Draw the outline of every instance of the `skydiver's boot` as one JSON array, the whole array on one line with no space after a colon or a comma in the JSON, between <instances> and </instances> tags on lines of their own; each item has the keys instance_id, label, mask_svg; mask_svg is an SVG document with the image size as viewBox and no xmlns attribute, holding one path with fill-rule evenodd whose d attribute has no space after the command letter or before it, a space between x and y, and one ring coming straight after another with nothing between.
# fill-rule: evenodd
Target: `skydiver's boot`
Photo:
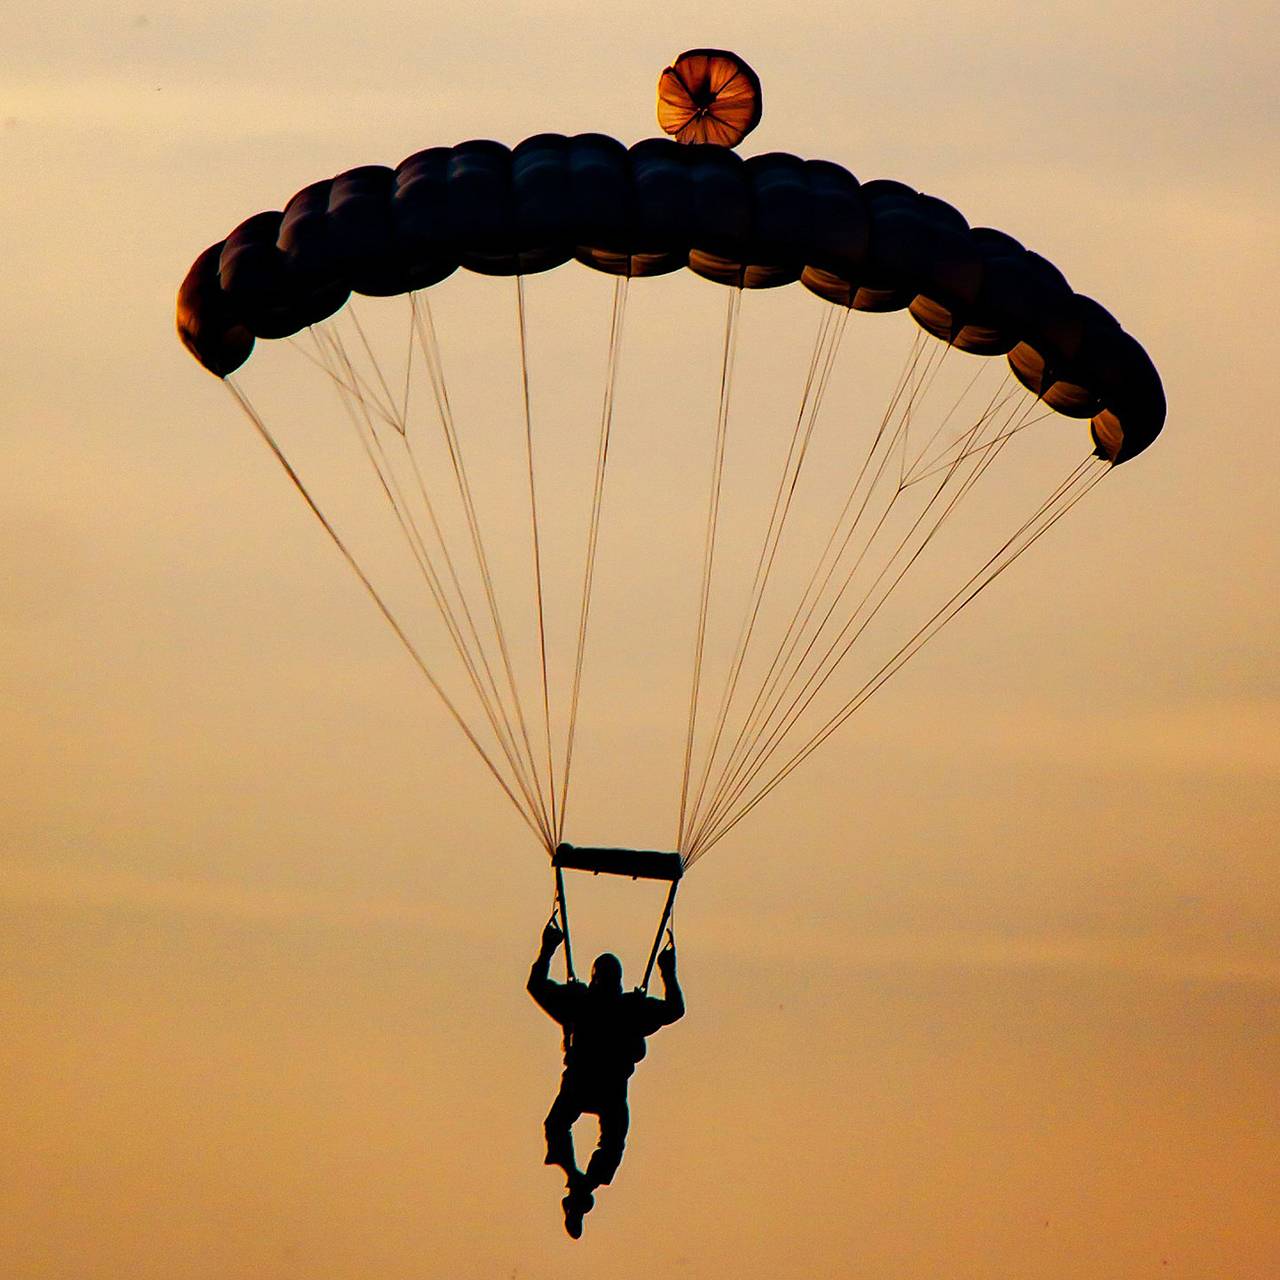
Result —
<instances>
[{"instance_id":1,"label":"skydiver's boot","mask_svg":"<svg viewBox=\"0 0 1280 1280\"><path fill-rule=\"evenodd\" d=\"M566 1231L575 1240L581 1237L583 1230L583 1218L594 1207L594 1198L585 1175L576 1171L569 1175L568 1193L562 1201Z\"/></svg>"}]
</instances>

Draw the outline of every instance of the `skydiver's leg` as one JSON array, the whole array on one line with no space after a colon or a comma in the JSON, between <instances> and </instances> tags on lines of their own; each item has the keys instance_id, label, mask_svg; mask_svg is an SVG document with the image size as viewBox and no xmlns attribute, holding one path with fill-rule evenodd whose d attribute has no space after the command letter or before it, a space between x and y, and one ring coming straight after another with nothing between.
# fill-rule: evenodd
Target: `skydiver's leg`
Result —
<instances>
[{"instance_id":1,"label":"skydiver's leg","mask_svg":"<svg viewBox=\"0 0 1280 1280\"><path fill-rule=\"evenodd\" d=\"M566 1230L573 1240L581 1237L584 1217L595 1204L585 1175L577 1169L571 1128L584 1111L582 1093L566 1071L562 1079L560 1091L545 1121L547 1144L546 1164L560 1166L566 1174L567 1193L562 1202Z\"/></svg>"},{"instance_id":2,"label":"skydiver's leg","mask_svg":"<svg viewBox=\"0 0 1280 1280\"><path fill-rule=\"evenodd\" d=\"M621 1092L603 1103L598 1112L600 1129L599 1142L589 1161L586 1172L586 1184L591 1188L610 1183L622 1159L629 1126L629 1111L625 1085Z\"/></svg>"},{"instance_id":3,"label":"skydiver's leg","mask_svg":"<svg viewBox=\"0 0 1280 1280\"><path fill-rule=\"evenodd\" d=\"M547 1145L546 1164L560 1166L571 1181L578 1172L573 1141L572 1126L582 1114L581 1102L567 1074L562 1078L560 1090L547 1115L544 1124Z\"/></svg>"}]
</instances>

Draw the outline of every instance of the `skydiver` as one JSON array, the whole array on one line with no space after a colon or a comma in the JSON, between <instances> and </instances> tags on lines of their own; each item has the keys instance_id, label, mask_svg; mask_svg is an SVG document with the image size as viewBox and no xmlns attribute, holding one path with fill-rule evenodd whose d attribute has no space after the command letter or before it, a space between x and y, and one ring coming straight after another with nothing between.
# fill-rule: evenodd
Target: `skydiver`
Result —
<instances>
[{"instance_id":1,"label":"skydiver","mask_svg":"<svg viewBox=\"0 0 1280 1280\"><path fill-rule=\"evenodd\" d=\"M610 1183L621 1160L629 1124L628 1081L646 1051L645 1038L682 1017L686 1008L676 977L676 953L671 940L656 959L664 990L662 999L648 996L641 990L623 991L621 961L608 952L595 959L589 985L575 979L563 984L549 978L550 961L565 936L553 919L543 929L540 948L526 987L538 1005L564 1028L564 1069L559 1092L544 1122L547 1145L546 1164L562 1167L567 1177L567 1193L562 1202L567 1233L574 1239L581 1237L584 1216L594 1206L594 1190ZM584 1113L599 1117L599 1142L584 1172L577 1169L571 1126Z\"/></svg>"}]
</instances>

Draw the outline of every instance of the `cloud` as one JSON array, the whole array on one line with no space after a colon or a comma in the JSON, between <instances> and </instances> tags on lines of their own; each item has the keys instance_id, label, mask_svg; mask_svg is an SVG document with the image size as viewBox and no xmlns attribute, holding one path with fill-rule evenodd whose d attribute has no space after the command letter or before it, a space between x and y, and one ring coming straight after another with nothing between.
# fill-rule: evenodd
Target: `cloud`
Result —
<instances>
[{"instance_id":1,"label":"cloud","mask_svg":"<svg viewBox=\"0 0 1280 1280\"><path fill-rule=\"evenodd\" d=\"M1049 762L1065 769L1105 770L1110 762L1123 762L1127 775L1177 772L1248 775L1257 778L1280 778L1280 704L1272 700L1232 700L1213 698L1176 705L1128 710L1112 714L1082 713L1023 706L973 719L971 726L979 748L1007 760Z\"/></svg>"},{"instance_id":2,"label":"cloud","mask_svg":"<svg viewBox=\"0 0 1280 1280\"><path fill-rule=\"evenodd\" d=\"M468 904L448 904L400 895L358 897L350 894L216 881L191 877L147 876L122 870L43 865L7 857L0 869L0 898L16 904L150 912L262 925L305 922L333 926L404 925L487 937Z\"/></svg>"},{"instance_id":3,"label":"cloud","mask_svg":"<svg viewBox=\"0 0 1280 1280\"><path fill-rule=\"evenodd\" d=\"M1062 932L1017 934L976 928L951 930L861 929L856 933L771 917L751 925L739 915L699 919L698 949L763 965L811 968L818 963L858 970L941 970L1038 971L1121 974L1177 982L1280 986L1280 963L1270 953L1231 953L1184 948L1148 933L1100 937Z\"/></svg>"},{"instance_id":4,"label":"cloud","mask_svg":"<svg viewBox=\"0 0 1280 1280\"><path fill-rule=\"evenodd\" d=\"M155 78L112 74L92 74L72 79L31 79L10 84L8 100L11 116L30 128L155 139L157 135L171 137L185 148L195 143L233 138L242 149L255 137L301 134L313 136L332 132L355 117L397 119L403 111L403 89L395 85L383 87L349 87L339 96L323 83L290 87L287 92L271 80L212 86L207 83L176 81L158 84Z\"/></svg>"}]
</instances>

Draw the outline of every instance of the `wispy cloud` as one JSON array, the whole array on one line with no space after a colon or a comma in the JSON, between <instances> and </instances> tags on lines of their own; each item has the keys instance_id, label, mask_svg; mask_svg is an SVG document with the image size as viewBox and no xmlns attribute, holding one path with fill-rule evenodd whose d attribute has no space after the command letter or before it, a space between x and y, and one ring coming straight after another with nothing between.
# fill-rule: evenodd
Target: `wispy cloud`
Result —
<instances>
[{"instance_id":1,"label":"wispy cloud","mask_svg":"<svg viewBox=\"0 0 1280 1280\"><path fill-rule=\"evenodd\" d=\"M851 969L1046 971L1125 975L1167 981L1212 984L1257 984L1280 987L1280 962L1271 954L1240 952L1236 954L1191 950L1146 934L1099 937L1057 932L1021 935L981 929L931 930L871 929L853 933L769 917L750 926L739 916L702 919L699 923L698 947L737 959L785 965L824 963Z\"/></svg>"},{"instance_id":2,"label":"wispy cloud","mask_svg":"<svg viewBox=\"0 0 1280 1280\"><path fill-rule=\"evenodd\" d=\"M352 113L373 119L398 117L402 109L402 91L396 86L356 86L339 96L323 83L290 86L287 92L270 79L217 88L155 75L103 73L65 79L33 78L11 80L7 86L4 115L10 129L48 128L100 135L104 133L154 138L158 133L182 139L183 144L234 137L240 147L257 136L318 135L330 132ZM432 98L448 97L448 90L433 85Z\"/></svg>"},{"instance_id":3,"label":"wispy cloud","mask_svg":"<svg viewBox=\"0 0 1280 1280\"><path fill-rule=\"evenodd\" d=\"M1124 711L1113 714L1079 713L1024 706L990 715L973 725L985 748L1009 759L1050 761L1067 768L1097 769L1108 761L1123 761L1127 774L1169 772L1245 774L1257 778L1280 778L1280 704L1271 699L1227 700L1214 698L1177 705Z\"/></svg>"},{"instance_id":4,"label":"wispy cloud","mask_svg":"<svg viewBox=\"0 0 1280 1280\"><path fill-rule=\"evenodd\" d=\"M223 882L192 877L148 876L120 870L73 868L7 859L0 869L0 899L18 905L141 911L265 925L295 923L350 926L405 925L480 936L485 930L476 928L475 913L466 906L399 895L361 897L346 893Z\"/></svg>"}]
</instances>

